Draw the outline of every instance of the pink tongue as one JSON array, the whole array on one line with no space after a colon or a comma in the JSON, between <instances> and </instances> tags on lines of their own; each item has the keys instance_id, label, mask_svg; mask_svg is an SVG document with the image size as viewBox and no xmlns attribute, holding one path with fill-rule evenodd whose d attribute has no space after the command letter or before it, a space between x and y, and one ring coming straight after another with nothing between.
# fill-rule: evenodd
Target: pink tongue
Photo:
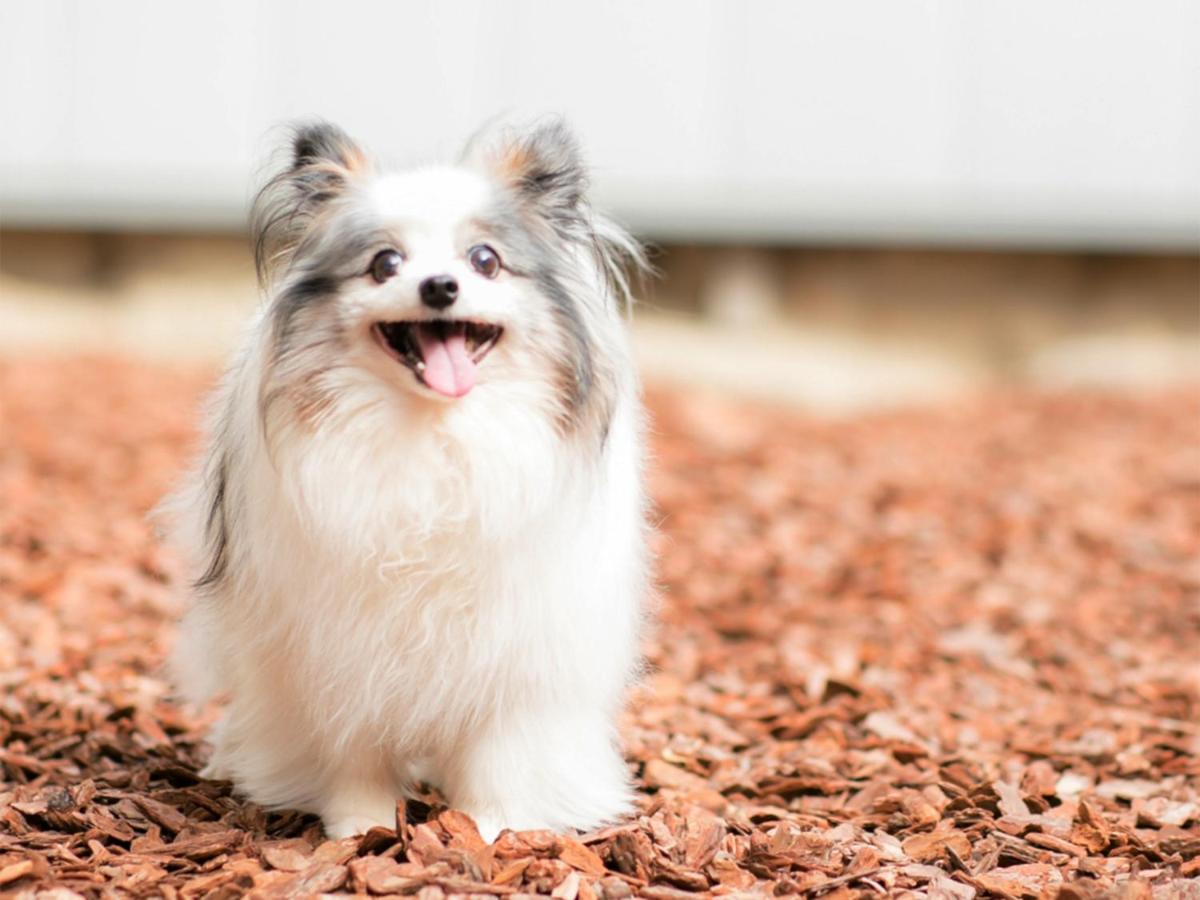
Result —
<instances>
[{"instance_id":1,"label":"pink tongue","mask_svg":"<svg viewBox=\"0 0 1200 900\"><path fill-rule=\"evenodd\" d=\"M468 393L475 385L476 367L467 350L462 325L442 336L434 326L420 325L416 328L417 339L426 365L422 375L425 383L433 390L448 397L460 397Z\"/></svg>"}]
</instances>

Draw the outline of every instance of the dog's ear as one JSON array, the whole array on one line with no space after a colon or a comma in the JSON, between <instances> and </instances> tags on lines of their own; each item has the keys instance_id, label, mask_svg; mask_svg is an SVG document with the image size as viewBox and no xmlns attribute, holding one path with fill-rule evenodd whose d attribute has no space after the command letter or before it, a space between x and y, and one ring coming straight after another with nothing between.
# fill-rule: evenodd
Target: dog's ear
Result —
<instances>
[{"instance_id":1,"label":"dog's ear","mask_svg":"<svg viewBox=\"0 0 1200 900\"><path fill-rule=\"evenodd\" d=\"M575 222L588 185L587 171L576 139L561 119L543 122L523 133L502 135L483 155L484 163L491 174L511 191L523 203L552 221Z\"/></svg>"},{"instance_id":2,"label":"dog's ear","mask_svg":"<svg viewBox=\"0 0 1200 900\"><path fill-rule=\"evenodd\" d=\"M360 147L338 127L326 122L312 122L294 126L288 148L290 157L284 167L264 185L255 198L251 215L251 229L254 245L256 266L260 280L266 282L281 261L286 260L307 231L310 221L329 201L342 194L353 181L370 171L371 163Z\"/></svg>"},{"instance_id":3,"label":"dog's ear","mask_svg":"<svg viewBox=\"0 0 1200 900\"><path fill-rule=\"evenodd\" d=\"M297 125L292 140L292 170L300 173L310 168L340 169L348 174L364 170L368 165L365 154L351 138L338 127L326 122L314 122Z\"/></svg>"}]
</instances>

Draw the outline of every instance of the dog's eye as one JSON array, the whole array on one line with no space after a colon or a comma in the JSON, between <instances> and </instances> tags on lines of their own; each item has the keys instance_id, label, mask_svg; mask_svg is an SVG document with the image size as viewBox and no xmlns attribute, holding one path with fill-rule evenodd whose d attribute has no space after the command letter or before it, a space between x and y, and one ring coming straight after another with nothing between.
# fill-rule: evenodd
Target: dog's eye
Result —
<instances>
[{"instance_id":1,"label":"dog's eye","mask_svg":"<svg viewBox=\"0 0 1200 900\"><path fill-rule=\"evenodd\" d=\"M487 245L477 245L469 251L468 258L473 268L478 272L488 278L495 278L501 266L501 259L494 249Z\"/></svg>"},{"instance_id":2,"label":"dog's eye","mask_svg":"<svg viewBox=\"0 0 1200 900\"><path fill-rule=\"evenodd\" d=\"M397 274L403 261L403 256L396 251L391 249L379 252L372 260L369 271L371 276L376 282L381 284Z\"/></svg>"}]
</instances>

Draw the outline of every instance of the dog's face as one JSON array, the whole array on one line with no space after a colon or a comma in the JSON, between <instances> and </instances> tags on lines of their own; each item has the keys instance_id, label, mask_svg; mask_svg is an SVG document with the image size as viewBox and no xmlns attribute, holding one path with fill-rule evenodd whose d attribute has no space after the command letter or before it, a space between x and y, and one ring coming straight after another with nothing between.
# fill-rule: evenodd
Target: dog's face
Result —
<instances>
[{"instance_id":1,"label":"dog's face","mask_svg":"<svg viewBox=\"0 0 1200 900\"><path fill-rule=\"evenodd\" d=\"M494 220L497 203L492 186L482 177L468 171L444 169L384 177L369 187L367 198L383 225L387 245L367 259L361 280L348 289L343 300L378 347L412 374L398 379L403 386L446 400L467 395L486 371L489 354L510 334L534 331L539 310L535 291L522 298L523 263L516 259L516 248L504 239L503 228Z\"/></svg>"},{"instance_id":2,"label":"dog's face","mask_svg":"<svg viewBox=\"0 0 1200 900\"><path fill-rule=\"evenodd\" d=\"M344 133L323 124L298 131L291 166L266 186L256 202L254 219L260 269L272 289L272 400L286 399L311 418L334 405L353 377L366 375L417 404L459 403L489 385L514 387L531 397L550 397L556 415L576 417L603 392L602 346L618 300L608 275L615 254L634 247L619 231L597 223L584 204L585 174L571 137L557 124L497 143L466 165L381 175Z\"/></svg>"}]
</instances>

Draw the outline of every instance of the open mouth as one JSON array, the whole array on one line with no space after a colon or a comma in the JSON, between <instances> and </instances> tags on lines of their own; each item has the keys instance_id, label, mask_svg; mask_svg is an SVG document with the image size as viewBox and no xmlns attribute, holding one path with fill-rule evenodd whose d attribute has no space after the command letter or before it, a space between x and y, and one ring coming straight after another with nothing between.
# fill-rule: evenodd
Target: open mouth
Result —
<instances>
[{"instance_id":1,"label":"open mouth","mask_svg":"<svg viewBox=\"0 0 1200 900\"><path fill-rule=\"evenodd\" d=\"M438 393L453 399L467 394L475 385L478 366L498 341L503 331L502 326L466 320L435 320L431 321L400 321L375 323L372 330L386 351L410 369L421 384Z\"/></svg>"}]
</instances>

